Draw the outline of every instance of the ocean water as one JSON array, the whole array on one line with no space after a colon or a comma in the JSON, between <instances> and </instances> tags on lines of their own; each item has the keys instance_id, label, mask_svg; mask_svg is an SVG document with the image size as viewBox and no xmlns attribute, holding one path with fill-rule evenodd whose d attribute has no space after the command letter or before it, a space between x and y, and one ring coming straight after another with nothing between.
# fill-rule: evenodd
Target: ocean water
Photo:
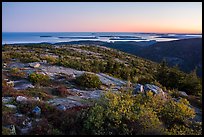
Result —
<instances>
[{"instance_id":1,"label":"ocean water","mask_svg":"<svg viewBox=\"0 0 204 137\"><path fill-rule=\"evenodd\" d=\"M78 41L84 40L95 41L116 42L114 41L148 41L152 40L161 41L168 41L181 39L188 38L194 38L201 37L202 39L202 35L184 34L183 35L179 34L180 35L174 34L168 34L146 33L139 33L111 32L2 32L2 44L8 44L27 43L40 43L44 42L53 43L63 42Z\"/></svg>"}]
</instances>

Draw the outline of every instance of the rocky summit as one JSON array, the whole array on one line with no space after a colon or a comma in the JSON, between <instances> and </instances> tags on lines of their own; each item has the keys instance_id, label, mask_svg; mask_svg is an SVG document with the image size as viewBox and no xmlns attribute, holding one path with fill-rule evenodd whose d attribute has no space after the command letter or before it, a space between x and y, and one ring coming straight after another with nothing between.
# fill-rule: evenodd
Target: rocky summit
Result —
<instances>
[{"instance_id":1,"label":"rocky summit","mask_svg":"<svg viewBox=\"0 0 204 137\"><path fill-rule=\"evenodd\" d=\"M84 134L147 134L152 133L165 135L177 133L181 129L181 125L186 127L181 132L192 134L200 134L200 127L202 120L201 87L200 80L194 73L188 74L183 72L176 68L169 68L164 62L160 64L129 54L113 49L97 45L81 45L73 44L65 45L39 44L37 45L7 45L3 46L2 59L2 120L2 126L4 131L8 134L26 135L35 134L75 134L79 135ZM189 124L188 128L184 124ZM199 128L191 128L195 126ZM134 125L140 125L139 127Z\"/></svg>"}]
</instances>

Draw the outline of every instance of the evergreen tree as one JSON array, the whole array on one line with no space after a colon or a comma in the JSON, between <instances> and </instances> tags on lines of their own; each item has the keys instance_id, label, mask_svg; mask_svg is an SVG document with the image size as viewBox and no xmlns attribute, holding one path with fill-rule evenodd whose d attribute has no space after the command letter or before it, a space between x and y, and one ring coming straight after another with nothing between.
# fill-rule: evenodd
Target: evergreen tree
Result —
<instances>
[{"instance_id":1,"label":"evergreen tree","mask_svg":"<svg viewBox=\"0 0 204 137\"><path fill-rule=\"evenodd\" d=\"M157 70L156 78L162 85L167 86L166 82L168 81L168 71L167 64L166 60L163 60L159 66L159 68Z\"/></svg>"},{"instance_id":2,"label":"evergreen tree","mask_svg":"<svg viewBox=\"0 0 204 137\"><path fill-rule=\"evenodd\" d=\"M195 95L199 95L199 97L202 93L202 84L201 79L198 78L196 73L196 69L194 70L188 75L185 75L187 76L183 79L181 89L186 91L187 93Z\"/></svg>"}]
</instances>

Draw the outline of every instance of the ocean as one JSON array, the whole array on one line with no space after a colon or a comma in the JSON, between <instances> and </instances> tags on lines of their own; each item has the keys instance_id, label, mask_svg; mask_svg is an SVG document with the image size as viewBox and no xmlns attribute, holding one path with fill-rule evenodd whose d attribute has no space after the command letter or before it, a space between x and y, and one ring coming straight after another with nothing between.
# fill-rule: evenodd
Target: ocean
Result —
<instances>
[{"instance_id":1,"label":"ocean","mask_svg":"<svg viewBox=\"0 0 204 137\"><path fill-rule=\"evenodd\" d=\"M171 34L151 33L136 33L130 32L132 33L126 32L2 32L2 45L5 44L9 44L30 43L43 43L41 42L54 43L65 42L86 40L89 41L102 41L106 42L125 41L153 41L151 40L160 41L168 41L181 39L192 38L202 38L202 34Z\"/></svg>"}]
</instances>

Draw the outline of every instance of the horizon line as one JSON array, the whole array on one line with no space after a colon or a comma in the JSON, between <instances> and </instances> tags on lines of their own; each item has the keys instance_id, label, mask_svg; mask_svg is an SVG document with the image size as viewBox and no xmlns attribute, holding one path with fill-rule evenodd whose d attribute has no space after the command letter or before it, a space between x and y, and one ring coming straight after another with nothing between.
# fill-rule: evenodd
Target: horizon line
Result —
<instances>
[{"instance_id":1,"label":"horizon line","mask_svg":"<svg viewBox=\"0 0 204 137\"><path fill-rule=\"evenodd\" d=\"M50 31L21 31L23 32L17 31L18 32L14 31L6 31L1 33L155 33L160 34L158 33L165 34L197 34L202 35L202 32L200 33L184 32L132 32L126 31L128 32L122 31L123 32L115 31L109 31L111 32L107 31L97 31L99 32L95 31L54 31L56 32L52 31L48 32Z\"/></svg>"}]
</instances>

